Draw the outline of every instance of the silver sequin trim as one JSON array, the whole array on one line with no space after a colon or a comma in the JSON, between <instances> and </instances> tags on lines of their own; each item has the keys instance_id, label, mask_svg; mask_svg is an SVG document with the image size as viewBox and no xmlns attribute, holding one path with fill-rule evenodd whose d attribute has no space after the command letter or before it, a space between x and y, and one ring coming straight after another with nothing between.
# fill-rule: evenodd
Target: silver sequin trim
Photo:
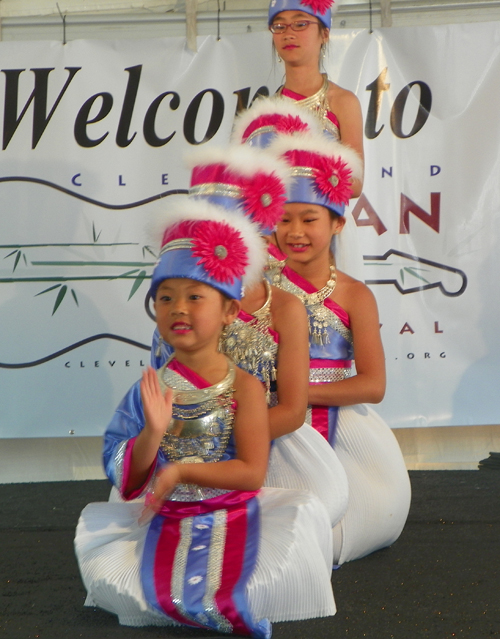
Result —
<instances>
[{"instance_id":1,"label":"silver sequin trim","mask_svg":"<svg viewBox=\"0 0 500 639\"><path fill-rule=\"evenodd\" d=\"M215 624L219 632L227 633L231 633L233 629L232 625L229 620L220 613L215 601L215 596L220 586L227 528L227 512L223 510L214 511L214 520L209 551L207 571L207 581L205 594L203 598L203 606L206 613Z\"/></svg>"},{"instance_id":2,"label":"silver sequin trim","mask_svg":"<svg viewBox=\"0 0 500 639\"><path fill-rule=\"evenodd\" d=\"M169 242L163 246L159 254L162 255L169 251L181 249L192 249L194 245L191 239L187 238L182 238Z\"/></svg>"},{"instance_id":3,"label":"silver sequin trim","mask_svg":"<svg viewBox=\"0 0 500 639\"><path fill-rule=\"evenodd\" d=\"M179 613L187 619L197 623L197 619L188 613L184 606L183 599L183 593L186 569L189 550L192 540L192 531L193 517L185 517L180 524L180 539L175 553L171 585L172 597L172 601Z\"/></svg>"},{"instance_id":4,"label":"silver sequin trim","mask_svg":"<svg viewBox=\"0 0 500 639\"><path fill-rule=\"evenodd\" d=\"M127 448L128 440L124 440L119 446L116 451L115 458L115 470L116 486L121 492L123 488L123 477L124 463L125 453Z\"/></svg>"},{"instance_id":5,"label":"silver sequin trim","mask_svg":"<svg viewBox=\"0 0 500 639\"><path fill-rule=\"evenodd\" d=\"M312 424L312 411L310 406L308 406L306 411L305 422L308 424Z\"/></svg>"},{"instance_id":6,"label":"silver sequin trim","mask_svg":"<svg viewBox=\"0 0 500 639\"><path fill-rule=\"evenodd\" d=\"M182 391L190 391L197 390L195 386L181 375L176 372L163 367L159 370L163 373L158 375L160 383L171 388Z\"/></svg>"},{"instance_id":7,"label":"silver sequin trim","mask_svg":"<svg viewBox=\"0 0 500 639\"><path fill-rule=\"evenodd\" d=\"M208 195L213 196L231 197L239 200L242 196L243 191L240 187L219 183L206 183L194 186L189 189L189 195L194 197L202 195L204 196Z\"/></svg>"},{"instance_id":8,"label":"silver sequin trim","mask_svg":"<svg viewBox=\"0 0 500 639\"><path fill-rule=\"evenodd\" d=\"M194 484L177 484L177 485L173 493L168 497L169 501L180 501L193 502L202 501L226 494L232 491L221 489L217 489L198 486Z\"/></svg>"},{"instance_id":9,"label":"silver sequin trim","mask_svg":"<svg viewBox=\"0 0 500 639\"><path fill-rule=\"evenodd\" d=\"M351 368L315 368L309 370L309 383L325 383L343 380L351 376Z\"/></svg>"},{"instance_id":10,"label":"silver sequin trim","mask_svg":"<svg viewBox=\"0 0 500 639\"><path fill-rule=\"evenodd\" d=\"M273 133L276 131L276 127L272 125L266 125L268 126L264 126L260 127L254 131L246 138L245 142L247 143L251 142L254 138L258 137L263 134L269 133Z\"/></svg>"},{"instance_id":11,"label":"silver sequin trim","mask_svg":"<svg viewBox=\"0 0 500 639\"><path fill-rule=\"evenodd\" d=\"M290 170L291 175L294 177L299 177L314 178L315 176L315 170L309 167L293 166Z\"/></svg>"},{"instance_id":12,"label":"silver sequin trim","mask_svg":"<svg viewBox=\"0 0 500 639\"><path fill-rule=\"evenodd\" d=\"M172 388L174 392L173 398L174 404L179 405L194 404L204 402L218 397L225 392L232 391L235 377L235 367L232 361L228 358L228 372L226 376L222 381L207 388L199 389L192 384L188 382L182 376L168 368L171 357L158 371L158 376L163 393L167 387Z\"/></svg>"}]
</instances>

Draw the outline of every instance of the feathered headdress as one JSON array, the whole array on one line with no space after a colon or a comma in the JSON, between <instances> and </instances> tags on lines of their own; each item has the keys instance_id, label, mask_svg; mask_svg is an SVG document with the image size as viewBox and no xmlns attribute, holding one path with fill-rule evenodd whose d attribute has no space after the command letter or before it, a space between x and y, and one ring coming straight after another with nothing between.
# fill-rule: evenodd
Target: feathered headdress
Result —
<instances>
[{"instance_id":1,"label":"feathered headdress","mask_svg":"<svg viewBox=\"0 0 500 639\"><path fill-rule=\"evenodd\" d=\"M161 228L161 247L159 256L153 272L149 294L154 298L159 285L163 280L171 278L189 278L212 286L231 299L241 299L243 286L251 286L260 280L266 260L265 247L256 227L242 215L228 215L225 209L206 202L187 199L177 204L166 212L163 224L158 223Z\"/></svg>"},{"instance_id":2,"label":"feathered headdress","mask_svg":"<svg viewBox=\"0 0 500 639\"><path fill-rule=\"evenodd\" d=\"M354 150L338 142L326 140L324 136L303 134L292 136L278 136L268 149L283 159L289 164L292 179L287 194L287 202L298 202L321 205L339 215L343 215L345 206L349 201L352 192L351 185L353 179L362 177L363 165L360 157Z\"/></svg>"},{"instance_id":3,"label":"feathered headdress","mask_svg":"<svg viewBox=\"0 0 500 639\"><path fill-rule=\"evenodd\" d=\"M283 214L283 208L286 198L286 191L289 174L287 163L267 153L245 146L233 146L226 149L209 147L192 152L186 159L191 171L190 198L201 199L225 207L228 213L243 214L259 227L260 233L267 234L272 232Z\"/></svg>"},{"instance_id":4,"label":"feathered headdress","mask_svg":"<svg viewBox=\"0 0 500 639\"><path fill-rule=\"evenodd\" d=\"M321 131L317 118L314 114L295 104L289 99L281 97L258 98L250 108L244 111L236 118L231 137L232 142L238 144L244 144L262 149L268 147L277 135L292 135L307 132L320 135Z\"/></svg>"}]
</instances>

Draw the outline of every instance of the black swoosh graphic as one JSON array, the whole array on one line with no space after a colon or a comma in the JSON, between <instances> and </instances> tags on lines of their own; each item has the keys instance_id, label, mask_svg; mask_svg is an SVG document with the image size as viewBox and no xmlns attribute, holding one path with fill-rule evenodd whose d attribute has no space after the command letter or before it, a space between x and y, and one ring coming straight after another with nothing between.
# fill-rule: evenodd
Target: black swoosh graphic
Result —
<instances>
[{"instance_id":1,"label":"black swoosh graphic","mask_svg":"<svg viewBox=\"0 0 500 639\"><path fill-rule=\"evenodd\" d=\"M157 194L136 202L125 204L108 204L77 193L59 185L43 179L23 176L12 176L10 177L0 177L0 183L7 182L28 182L38 184L52 188L82 201L110 210L121 210L134 208L173 195L188 195L188 189L174 189Z\"/></svg>"},{"instance_id":2,"label":"black swoosh graphic","mask_svg":"<svg viewBox=\"0 0 500 639\"><path fill-rule=\"evenodd\" d=\"M109 333L96 334L98 335L91 336L44 357L40 359L30 362L9 364L0 362L0 368L11 369L19 369L37 366L52 360L62 355L94 341L105 339L109 339L119 341L147 351L151 351L151 345L146 345L131 339Z\"/></svg>"}]
</instances>

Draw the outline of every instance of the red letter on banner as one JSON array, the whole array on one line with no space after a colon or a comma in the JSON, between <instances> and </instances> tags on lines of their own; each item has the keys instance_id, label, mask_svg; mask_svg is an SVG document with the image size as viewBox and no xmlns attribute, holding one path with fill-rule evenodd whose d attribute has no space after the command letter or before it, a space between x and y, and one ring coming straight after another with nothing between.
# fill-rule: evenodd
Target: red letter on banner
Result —
<instances>
[{"instance_id":1,"label":"red letter on banner","mask_svg":"<svg viewBox=\"0 0 500 639\"><path fill-rule=\"evenodd\" d=\"M362 193L358 199L354 208L352 214L357 226L373 226L379 236L387 231L387 229L364 194ZM365 211L367 218L365 219L359 220L362 211Z\"/></svg>"},{"instance_id":2,"label":"red letter on banner","mask_svg":"<svg viewBox=\"0 0 500 639\"><path fill-rule=\"evenodd\" d=\"M410 213L414 215L438 233L439 233L440 218L440 193L430 193L431 203L431 213L429 214L410 199L402 193L401 196L400 223L400 234L408 234L410 231L409 217Z\"/></svg>"}]
</instances>

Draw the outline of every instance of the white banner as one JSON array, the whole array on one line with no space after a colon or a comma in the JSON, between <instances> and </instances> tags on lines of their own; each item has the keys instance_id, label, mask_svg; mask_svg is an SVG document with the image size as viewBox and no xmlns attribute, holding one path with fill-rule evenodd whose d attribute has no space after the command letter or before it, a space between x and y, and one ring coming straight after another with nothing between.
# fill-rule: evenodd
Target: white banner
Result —
<instances>
[{"instance_id":1,"label":"white banner","mask_svg":"<svg viewBox=\"0 0 500 639\"><path fill-rule=\"evenodd\" d=\"M110 42L0 43L2 66L0 186L0 437L30 437L101 434L119 400L149 362L149 346L154 326L144 307L147 283L155 259L146 227L151 217L188 186L188 175L181 162L184 151L195 144L227 144L236 108L250 104L257 91L276 91L283 71L272 64L269 34L259 33L222 38L199 37L197 55L185 48L184 39ZM447 27L332 32L330 59L325 65L332 79L358 93L365 120L366 175L364 193L352 207L365 259L365 278L378 299L388 371L388 393L378 409L392 427L488 424L500 422L493 386L499 372L499 339L494 328L498 314L499 208L498 172L500 125L494 105L498 103L498 54L494 44L500 34L500 24L478 24Z\"/></svg>"}]
</instances>

